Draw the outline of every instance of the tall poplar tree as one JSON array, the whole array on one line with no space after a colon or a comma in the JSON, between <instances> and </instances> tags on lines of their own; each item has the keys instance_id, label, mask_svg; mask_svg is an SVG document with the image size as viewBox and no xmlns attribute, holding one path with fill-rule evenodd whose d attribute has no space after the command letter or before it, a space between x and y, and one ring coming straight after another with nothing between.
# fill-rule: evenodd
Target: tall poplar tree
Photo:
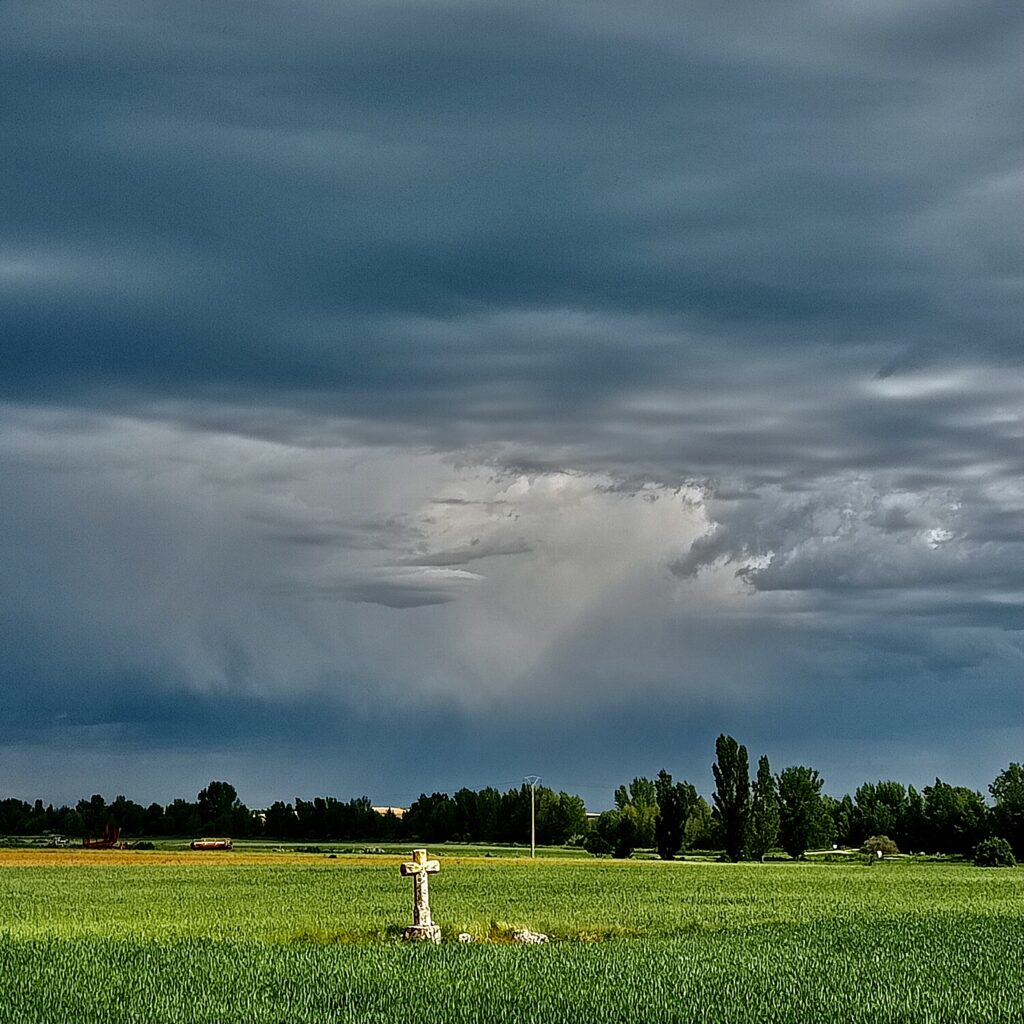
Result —
<instances>
[{"instance_id":1,"label":"tall poplar tree","mask_svg":"<svg viewBox=\"0 0 1024 1024\"><path fill-rule=\"evenodd\" d=\"M779 797L775 779L772 774L767 756L762 755L759 760L757 776L752 788L751 811L747 845L747 853L753 859L763 860L765 855L776 843L778 839L780 820Z\"/></svg>"},{"instance_id":2,"label":"tall poplar tree","mask_svg":"<svg viewBox=\"0 0 1024 1024\"><path fill-rule=\"evenodd\" d=\"M733 738L722 734L716 740L716 761L712 768L716 786L713 798L716 813L721 825L725 853L730 860L737 861L742 857L746 843L750 809L750 782L747 750Z\"/></svg>"}]
</instances>

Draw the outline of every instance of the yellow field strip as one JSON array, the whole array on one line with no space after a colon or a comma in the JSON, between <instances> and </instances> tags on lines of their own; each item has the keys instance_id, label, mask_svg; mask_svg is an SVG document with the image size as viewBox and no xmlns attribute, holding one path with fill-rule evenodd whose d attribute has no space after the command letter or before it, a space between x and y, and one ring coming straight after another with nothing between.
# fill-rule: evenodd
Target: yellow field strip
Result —
<instances>
[{"instance_id":1,"label":"yellow field strip","mask_svg":"<svg viewBox=\"0 0 1024 1024\"><path fill-rule=\"evenodd\" d=\"M64 849L39 848L35 849L0 849L0 869L11 867L57 867L64 868L123 867L146 867L290 865L322 865L326 862L339 866L397 866L409 856L405 854L381 855L339 854L334 857L323 854L263 851L223 851L157 850L153 851ZM597 859L547 857L533 861L522 856L508 857L461 855L445 855L443 847L436 850L442 862L450 865L469 864L513 864L522 868L541 865L566 864L578 867L599 867L610 862ZM621 861L615 863L626 868L647 868L665 866L665 861ZM677 868L687 862L676 862Z\"/></svg>"},{"instance_id":2,"label":"yellow field strip","mask_svg":"<svg viewBox=\"0 0 1024 1024\"><path fill-rule=\"evenodd\" d=\"M0 869L11 867L107 868L112 867L144 867L221 866L322 864L329 859L324 856L290 853L205 852L201 851L61 850L40 849L36 850L0 850ZM378 856L347 855L329 863L366 865L391 863L391 859ZM392 859L395 866L404 858L397 855Z\"/></svg>"}]
</instances>

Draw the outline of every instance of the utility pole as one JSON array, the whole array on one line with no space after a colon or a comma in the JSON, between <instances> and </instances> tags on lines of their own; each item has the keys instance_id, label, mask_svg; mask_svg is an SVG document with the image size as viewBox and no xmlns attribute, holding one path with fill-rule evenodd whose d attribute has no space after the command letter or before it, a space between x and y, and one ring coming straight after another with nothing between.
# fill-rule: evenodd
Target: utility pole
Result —
<instances>
[{"instance_id":1,"label":"utility pole","mask_svg":"<svg viewBox=\"0 0 1024 1024\"><path fill-rule=\"evenodd\" d=\"M524 782L531 787L531 858L535 858L536 852L535 808L535 791L537 783L541 780L541 776L531 775L524 777Z\"/></svg>"}]
</instances>

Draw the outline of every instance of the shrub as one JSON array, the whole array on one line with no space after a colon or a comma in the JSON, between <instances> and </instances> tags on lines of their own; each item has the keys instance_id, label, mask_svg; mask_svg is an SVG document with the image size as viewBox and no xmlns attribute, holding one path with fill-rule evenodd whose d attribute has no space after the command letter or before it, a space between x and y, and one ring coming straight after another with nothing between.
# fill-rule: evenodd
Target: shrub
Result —
<instances>
[{"instance_id":1,"label":"shrub","mask_svg":"<svg viewBox=\"0 0 1024 1024\"><path fill-rule=\"evenodd\" d=\"M975 866L984 867L1013 867L1017 865L1009 842L1001 837L991 837L981 841L976 847L973 856L973 862Z\"/></svg>"},{"instance_id":2,"label":"shrub","mask_svg":"<svg viewBox=\"0 0 1024 1024\"><path fill-rule=\"evenodd\" d=\"M620 859L627 859L631 857L637 843L637 826L633 816L623 812L620 817L613 841L613 857Z\"/></svg>"},{"instance_id":3,"label":"shrub","mask_svg":"<svg viewBox=\"0 0 1024 1024\"><path fill-rule=\"evenodd\" d=\"M886 835L880 835L867 838L861 847L861 851L877 858L880 851L883 856L897 855L900 852L896 843Z\"/></svg>"},{"instance_id":4,"label":"shrub","mask_svg":"<svg viewBox=\"0 0 1024 1024\"><path fill-rule=\"evenodd\" d=\"M612 846L605 838L595 832L591 832L587 836L583 844L585 850L593 856L606 856L612 854Z\"/></svg>"}]
</instances>

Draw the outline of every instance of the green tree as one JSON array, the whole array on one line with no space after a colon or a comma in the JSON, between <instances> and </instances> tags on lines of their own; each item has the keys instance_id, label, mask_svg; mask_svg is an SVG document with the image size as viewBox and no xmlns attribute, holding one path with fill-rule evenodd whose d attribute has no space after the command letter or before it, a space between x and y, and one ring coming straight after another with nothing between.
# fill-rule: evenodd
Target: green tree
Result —
<instances>
[{"instance_id":1,"label":"green tree","mask_svg":"<svg viewBox=\"0 0 1024 1024\"><path fill-rule=\"evenodd\" d=\"M31 805L24 801L14 798L0 799L0 835L20 835L27 834L26 826L32 811ZM82 829L86 828L84 816L86 812L87 804L84 800L79 802L75 812L82 823Z\"/></svg>"},{"instance_id":2,"label":"green tree","mask_svg":"<svg viewBox=\"0 0 1024 1024\"><path fill-rule=\"evenodd\" d=\"M430 795L423 793L411 804L404 817L404 822L411 838L424 842L435 843L449 841L455 837L457 826L457 811L455 803L447 793L434 792ZM297 809L301 812L301 801L297 801Z\"/></svg>"},{"instance_id":3,"label":"green tree","mask_svg":"<svg viewBox=\"0 0 1024 1024\"><path fill-rule=\"evenodd\" d=\"M84 835L96 837L101 835L108 821L109 814L104 796L94 793L88 801L83 799L78 801L76 809L84 824Z\"/></svg>"},{"instance_id":4,"label":"green tree","mask_svg":"<svg viewBox=\"0 0 1024 1024\"><path fill-rule=\"evenodd\" d=\"M614 857L624 859L630 857L636 846L636 828L634 819L625 811L613 810L600 813L594 832L611 848Z\"/></svg>"},{"instance_id":5,"label":"green tree","mask_svg":"<svg viewBox=\"0 0 1024 1024\"><path fill-rule=\"evenodd\" d=\"M696 803L690 815L684 830L683 849L691 849L710 850L721 849L721 831L719 823L710 806L702 796L698 796Z\"/></svg>"},{"instance_id":6,"label":"green tree","mask_svg":"<svg viewBox=\"0 0 1024 1024\"><path fill-rule=\"evenodd\" d=\"M479 808L479 801L477 792L464 787L456 792L453 798L454 803L455 835L464 842L477 841L481 838L481 826Z\"/></svg>"},{"instance_id":7,"label":"green tree","mask_svg":"<svg viewBox=\"0 0 1024 1024\"><path fill-rule=\"evenodd\" d=\"M989 791L995 802L992 813L995 832L1007 840L1018 858L1024 858L1024 766L1018 763L1012 763L1000 773L989 787Z\"/></svg>"},{"instance_id":8,"label":"green tree","mask_svg":"<svg viewBox=\"0 0 1024 1024\"><path fill-rule=\"evenodd\" d=\"M153 802L145 809L144 834L148 836L158 834L159 825L164 813L164 809L159 803Z\"/></svg>"},{"instance_id":9,"label":"green tree","mask_svg":"<svg viewBox=\"0 0 1024 1024\"><path fill-rule=\"evenodd\" d=\"M698 800L698 796L695 787L685 781L673 784L672 776L663 769L659 773L655 783L658 806L658 813L655 823L655 841L659 856L665 860L671 860L679 851L683 844L687 822Z\"/></svg>"},{"instance_id":10,"label":"green tree","mask_svg":"<svg viewBox=\"0 0 1024 1024\"><path fill-rule=\"evenodd\" d=\"M752 859L763 860L765 855L777 842L779 833L780 819L779 796L775 779L772 774L767 756L762 756L759 760L757 775L752 787L751 806L747 837L747 853Z\"/></svg>"},{"instance_id":11,"label":"green tree","mask_svg":"<svg viewBox=\"0 0 1024 1024\"><path fill-rule=\"evenodd\" d=\"M197 805L186 801L182 798L175 798L170 804L165 807L164 815L161 821L160 834L174 836L195 836L201 830L201 822Z\"/></svg>"},{"instance_id":12,"label":"green tree","mask_svg":"<svg viewBox=\"0 0 1024 1024\"><path fill-rule=\"evenodd\" d=\"M831 841L832 831L832 821L821 794L823 780L816 770L802 766L794 766L785 769L779 777L778 786L780 805L780 842L784 850L795 859L801 859L807 849L823 845Z\"/></svg>"},{"instance_id":13,"label":"green tree","mask_svg":"<svg viewBox=\"0 0 1024 1024\"><path fill-rule=\"evenodd\" d=\"M49 816L46 809L40 799L36 799L32 807L31 814L26 824L26 830L27 834L39 834L48 827L48 820Z\"/></svg>"},{"instance_id":14,"label":"green tree","mask_svg":"<svg viewBox=\"0 0 1024 1024\"><path fill-rule=\"evenodd\" d=\"M928 827L924 809L924 796L910 784L907 790L907 798L903 816L897 834L894 838L905 852L923 851L928 844Z\"/></svg>"},{"instance_id":15,"label":"green tree","mask_svg":"<svg viewBox=\"0 0 1024 1024\"><path fill-rule=\"evenodd\" d=\"M1009 842L1001 837L990 837L981 841L976 847L973 854L973 862L975 866L984 867L1016 867L1016 861Z\"/></svg>"},{"instance_id":16,"label":"green tree","mask_svg":"<svg viewBox=\"0 0 1024 1024\"><path fill-rule=\"evenodd\" d=\"M897 783L879 781L878 783L865 783L858 787L854 794L858 826L866 836L887 835L894 833L900 810L905 794L901 785Z\"/></svg>"},{"instance_id":17,"label":"green tree","mask_svg":"<svg viewBox=\"0 0 1024 1024\"><path fill-rule=\"evenodd\" d=\"M120 794L108 808L109 819L121 829L123 835L136 837L143 834L146 817L145 808Z\"/></svg>"},{"instance_id":18,"label":"green tree","mask_svg":"<svg viewBox=\"0 0 1024 1024\"><path fill-rule=\"evenodd\" d=\"M883 835L874 835L866 838L861 847L861 851L868 854L876 858L895 855L899 853L898 845L889 836Z\"/></svg>"},{"instance_id":19,"label":"green tree","mask_svg":"<svg viewBox=\"0 0 1024 1024\"><path fill-rule=\"evenodd\" d=\"M627 811L621 813L615 833L613 845L613 857L621 859L626 859L630 857L638 844L636 823L634 817Z\"/></svg>"},{"instance_id":20,"label":"green tree","mask_svg":"<svg viewBox=\"0 0 1024 1024\"><path fill-rule=\"evenodd\" d=\"M619 786L614 793L617 810L631 820L633 827L633 844L636 847L646 848L655 845L655 825L658 814L658 802L656 785L644 776L633 779L629 786Z\"/></svg>"},{"instance_id":21,"label":"green tree","mask_svg":"<svg viewBox=\"0 0 1024 1024\"><path fill-rule=\"evenodd\" d=\"M499 839L502 796L496 788L488 787L477 791L476 807L480 831L479 836L475 837L479 841L487 841L492 842Z\"/></svg>"},{"instance_id":22,"label":"green tree","mask_svg":"<svg viewBox=\"0 0 1024 1024\"><path fill-rule=\"evenodd\" d=\"M586 833L588 825L584 801L580 796L560 791L552 805L549 821L545 824L550 843L563 844L574 835L581 835Z\"/></svg>"},{"instance_id":23,"label":"green tree","mask_svg":"<svg viewBox=\"0 0 1024 1024\"><path fill-rule=\"evenodd\" d=\"M63 830L67 836L81 838L86 836L86 831L83 819L77 810L72 810L66 815Z\"/></svg>"},{"instance_id":24,"label":"green tree","mask_svg":"<svg viewBox=\"0 0 1024 1024\"><path fill-rule=\"evenodd\" d=\"M865 783L855 791L856 813L855 818L858 840L862 842L865 837L882 835L895 837L897 842L904 839L902 827L907 815L907 795L905 787L899 782L888 780L875 783Z\"/></svg>"},{"instance_id":25,"label":"green tree","mask_svg":"<svg viewBox=\"0 0 1024 1024\"><path fill-rule=\"evenodd\" d=\"M294 807L281 801L275 801L266 811L264 828L266 836L275 839L293 839L297 834L297 819Z\"/></svg>"},{"instance_id":26,"label":"green tree","mask_svg":"<svg viewBox=\"0 0 1024 1024\"><path fill-rule=\"evenodd\" d=\"M726 857L735 862L742 857L746 841L750 808L750 782L747 750L732 737L722 734L716 740L716 761L712 767L716 787L713 797L715 812L720 824Z\"/></svg>"},{"instance_id":27,"label":"green tree","mask_svg":"<svg viewBox=\"0 0 1024 1024\"><path fill-rule=\"evenodd\" d=\"M854 843L854 839L856 811L853 801L849 794L845 794L841 799L837 800L826 795L822 797L832 820L834 841L841 845L850 845Z\"/></svg>"},{"instance_id":28,"label":"green tree","mask_svg":"<svg viewBox=\"0 0 1024 1024\"><path fill-rule=\"evenodd\" d=\"M938 852L968 856L979 842L989 834L990 826L989 811L980 793L964 787L954 787L937 778L934 785L924 787L924 811L931 840L931 848Z\"/></svg>"},{"instance_id":29,"label":"green tree","mask_svg":"<svg viewBox=\"0 0 1024 1024\"><path fill-rule=\"evenodd\" d=\"M587 825L586 813L582 798L563 792L558 793L547 787L537 787L535 807L537 843L543 845L560 845L573 835L585 833Z\"/></svg>"},{"instance_id":30,"label":"green tree","mask_svg":"<svg viewBox=\"0 0 1024 1024\"><path fill-rule=\"evenodd\" d=\"M531 816L530 787L524 783L517 788L511 789L502 795L498 804L497 823L498 840L503 842L528 843L530 838Z\"/></svg>"},{"instance_id":31,"label":"green tree","mask_svg":"<svg viewBox=\"0 0 1024 1024\"><path fill-rule=\"evenodd\" d=\"M220 780L212 782L197 795L197 807L200 820L200 829L209 833L228 835L245 835L249 833L251 816L245 805L241 803L233 786Z\"/></svg>"},{"instance_id":32,"label":"green tree","mask_svg":"<svg viewBox=\"0 0 1024 1024\"><path fill-rule=\"evenodd\" d=\"M615 791L614 797L617 808L623 811L628 804L637 807L657 807L658 803L657 788L655 783L645 777L635 777L628 787L624 785L618 787Z\"/></svg>"}]
</instances>

